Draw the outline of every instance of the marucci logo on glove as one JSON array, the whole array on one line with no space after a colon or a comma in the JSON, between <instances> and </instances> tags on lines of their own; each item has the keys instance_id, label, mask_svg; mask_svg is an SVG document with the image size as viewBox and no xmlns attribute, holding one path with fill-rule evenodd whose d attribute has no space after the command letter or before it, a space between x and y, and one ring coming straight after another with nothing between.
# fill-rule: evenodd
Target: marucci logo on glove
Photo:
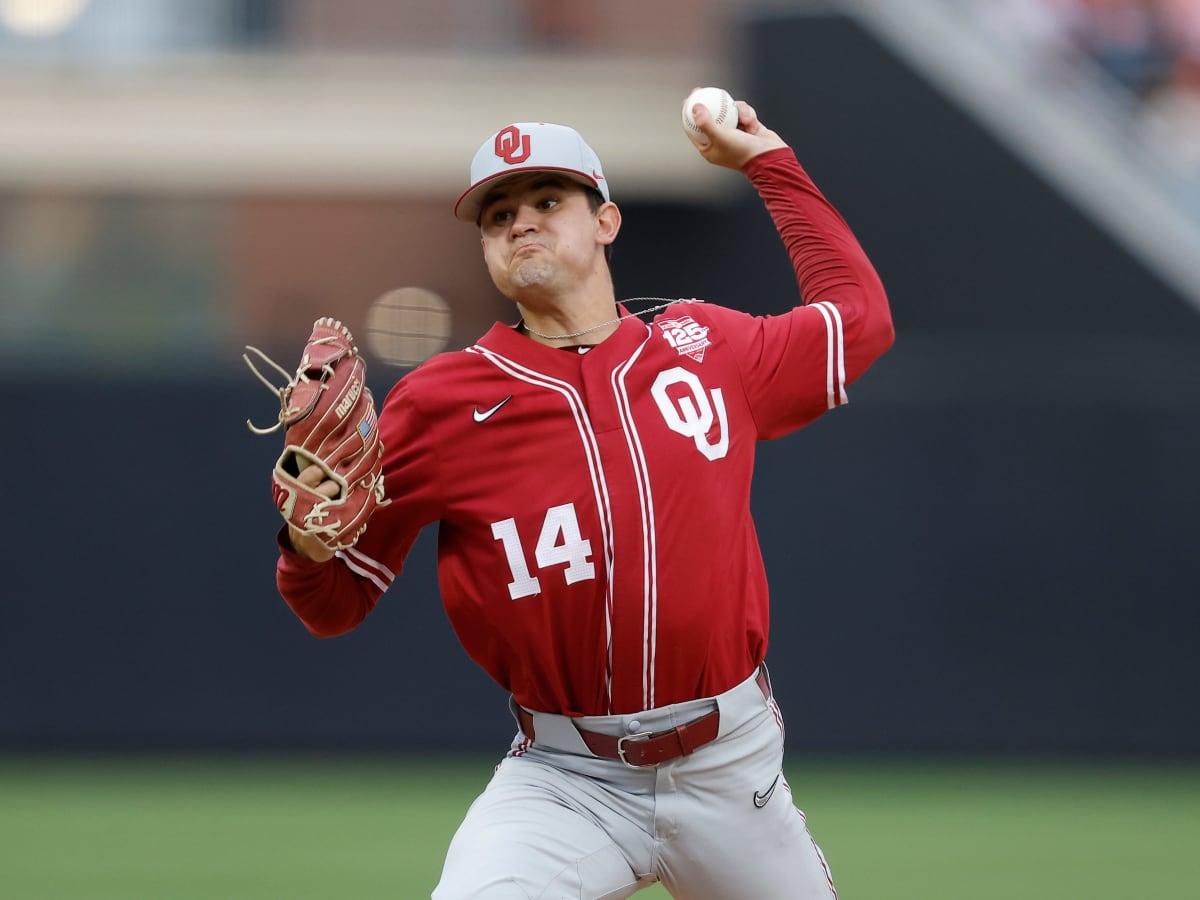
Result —
<instances>
[{"instance_id":1,"label":"marucci logo on glove","mask_svg":"<svg viewBox=\"0 0 1200 900\"><path fill-rule=\"evenodd\" d=\"M358 400L363 386L361 381L355 380L348 387L346 396L340 402L335 409L335 413L339 419L343 419L348 411L351 409Z\"/></svg>"},{"instance_id":2,"label":"marucci logo on glove","mask_svg":"<svg viewBox=\"0 0 1200 900\"><path fill-rule=\"evenodd\" d=\"M295 502L295 495L293 491L273 480L272 489L273 499L277 508L286 520L291 517Z\"/></svg>"}]
</instances>

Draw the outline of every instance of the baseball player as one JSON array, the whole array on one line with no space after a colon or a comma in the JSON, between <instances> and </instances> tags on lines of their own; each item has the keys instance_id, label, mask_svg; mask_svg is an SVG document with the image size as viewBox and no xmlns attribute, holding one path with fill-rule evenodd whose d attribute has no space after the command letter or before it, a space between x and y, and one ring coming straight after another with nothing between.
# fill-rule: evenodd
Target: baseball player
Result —
<instances>
[{"instance_id":1,"label":"baseball player","mask_svg":"<svg viewBox=\"0 0 1200 900\"><path fill-rule=\"evenodd\" d=\"M737 130L719 129L703 105L694 109L707 162L742 171L761 195L795 268L802 305L781 316L759 317L697 300L658 301L644 318L616 299L606 256L622 225L599 159L576 130L552 123L513 123L484 140L470 166L470 185L454 207L457 218L478 228L484 260L496 287L516 304L517 325L497 324L470 348L436 356L398 380L378 417L387 496L356 543L337 551L291 526L281 531L277 579L282 596L312 633L330 637L358 626L397 577L422 527L437 522L439 583L448 616L468 655L509 692L517 729L510 749L452 839L435 899L623 898L656 881L688 900L836 898L832 877L782 774L784 726L764 665L768 644L768 586L749 507L756 442L785 436L848 401L846 389L894 340L888 304L876 272L844 221L813 184L786 143L741 101ZM314 464L298 474L317 493L337 491Z\"/></svg>"}]
</instances>

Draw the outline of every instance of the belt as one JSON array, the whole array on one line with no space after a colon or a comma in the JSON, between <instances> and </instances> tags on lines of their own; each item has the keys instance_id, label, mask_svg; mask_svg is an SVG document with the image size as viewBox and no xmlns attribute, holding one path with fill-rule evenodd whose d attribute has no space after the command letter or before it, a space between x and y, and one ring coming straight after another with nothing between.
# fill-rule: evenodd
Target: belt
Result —
<instances>
[{"instance_id":1,"label":"belt","mask_svg":"<svg viewBox=\"0 0 1200 900\"><path fill-rule=\"evenodd\" d=\"M595 756L620 761L632 768L652 767L691 753L715 739L719 733L720 713L718 708L692 721L662 732L646 732L617 736L576 728L586 746ZM532 741L536 741L533 714L517 705L517 716L521 731ZM755 680L766 699L770 700L770 687L765 668L760 666Z\"/></svg>"}]
</instances>

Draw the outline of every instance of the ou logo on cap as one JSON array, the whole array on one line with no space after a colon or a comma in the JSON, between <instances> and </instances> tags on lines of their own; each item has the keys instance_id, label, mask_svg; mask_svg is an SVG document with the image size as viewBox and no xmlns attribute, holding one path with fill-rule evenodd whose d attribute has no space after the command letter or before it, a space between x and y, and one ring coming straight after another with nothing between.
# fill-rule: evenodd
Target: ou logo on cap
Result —
<instances>
[{"instance_id":1,"label":"ou logo on cap","mask_svg":"<svg viewBox=\"0 0 1200 900\"><path fill-rule=\"evenodd\" d=\"M518 164L527 160L531 152L531 141L529 135L522 135L515 125L511 125L497 133L495 140L495 154L510 165Z\"/></svg>"}]
</instances>

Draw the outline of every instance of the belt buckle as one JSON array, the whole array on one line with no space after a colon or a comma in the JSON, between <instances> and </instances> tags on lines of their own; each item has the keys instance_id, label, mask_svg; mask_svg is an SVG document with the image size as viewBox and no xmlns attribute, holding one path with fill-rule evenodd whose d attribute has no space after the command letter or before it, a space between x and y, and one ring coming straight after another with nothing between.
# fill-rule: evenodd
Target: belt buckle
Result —
<instances>
[{"instance_id":1,"label":"belt buckle","mask_svg":"<svg viewBox=\"0 0 1200 900\"><path fill-rule=\"evenodd\" d=\"M625 755L624 742L638 740L644 742L653 736L653 732L641 732L633 734L619 737L617 741L617 751L620 761L629 768L637 770L654 767L656 763L642 764L635 764L628 761Z\"/></svg>"}]
</instances>

